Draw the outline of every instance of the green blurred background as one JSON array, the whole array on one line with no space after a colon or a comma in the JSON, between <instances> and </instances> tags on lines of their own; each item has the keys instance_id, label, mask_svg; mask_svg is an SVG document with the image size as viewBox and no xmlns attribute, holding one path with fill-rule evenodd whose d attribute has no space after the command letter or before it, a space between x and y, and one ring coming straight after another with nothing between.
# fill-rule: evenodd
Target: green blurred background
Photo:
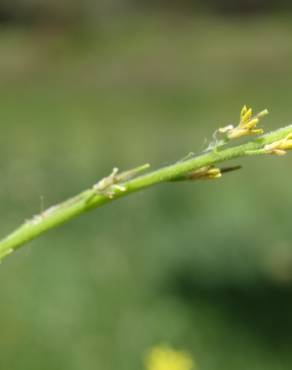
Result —
<instances>
[{"instance_id":1,"label":"green blurred background","mask_svg":"<svg viewBox=\"0 0 292 370\"><path fill-rule=\"evenodd\" d=\"M217 181L163 185L132 196L85 215L45 235L5 260L0 270L0 369L18 370L142 370L144 356L150 347L163 343L190 351L200 370L287 370L292 368L292 300L291 171L292 155L283 158L263 157L235 161L244 168ZM91 186L115 166L126 169L148 162L155 168L176 161L190 152L203 150L217 127L236 121L243 104L251 105L257 110L268 108L272 114L265 120L266 130L275 129L291 122L292 54L292 23L291 4L285 2L253 1L114 1L49 1L2 0L0 6L0 208L1 216L0 231L3 236L32 215Z\"/></svg>"}]
</instances>

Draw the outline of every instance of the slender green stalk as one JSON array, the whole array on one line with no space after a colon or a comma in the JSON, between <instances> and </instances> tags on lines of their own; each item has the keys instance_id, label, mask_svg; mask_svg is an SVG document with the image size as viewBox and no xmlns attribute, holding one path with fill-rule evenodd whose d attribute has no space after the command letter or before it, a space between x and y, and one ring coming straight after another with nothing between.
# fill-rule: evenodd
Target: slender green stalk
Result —
<instances>
[{"instance_id":1,"label":"slender green stalk","mask_svg":"<svg viewBox=\"0 0 292 370\"><path fill-rule=\"evenodd\" d=\"M98 182L95 186L64 202L54 206L45 211L26 222L0 242L0 260L24 244L50 229L62 224L71 219L87 211L113 201L117 199L160 183L174 180L206 166L210 166L236 158L264 154L268 153L267 147L284 140L292 134L292 125L286 127L259 137L244 144L239 145L224 149L220 148L212 150L197 156L162 168L137 177L141 171L147 169L150 165L145 165L132 170L121 173L117 173L117 168L112 173L112 174Z\"/></svg>"}]
</instances>

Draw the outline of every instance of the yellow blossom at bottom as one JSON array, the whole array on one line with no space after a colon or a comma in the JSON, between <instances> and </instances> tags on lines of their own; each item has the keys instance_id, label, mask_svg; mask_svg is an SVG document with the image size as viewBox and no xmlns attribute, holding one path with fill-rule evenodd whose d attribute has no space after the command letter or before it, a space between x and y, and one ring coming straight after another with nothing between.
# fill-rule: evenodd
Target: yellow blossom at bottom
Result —
<instances>
[{"instance_id":1,"label":"yellow blossom at bottom","mask_svg":"<svg viewBox=\"0 0 292 370\"><path fill-rule=\"evenodd\" d=\"M181 351L176 351L168 347L164 346L165 347L154 347L149 353L146 359L146 370L195 370L195 365L191 357L187 352Z\"/></svg>"}]
</instances>

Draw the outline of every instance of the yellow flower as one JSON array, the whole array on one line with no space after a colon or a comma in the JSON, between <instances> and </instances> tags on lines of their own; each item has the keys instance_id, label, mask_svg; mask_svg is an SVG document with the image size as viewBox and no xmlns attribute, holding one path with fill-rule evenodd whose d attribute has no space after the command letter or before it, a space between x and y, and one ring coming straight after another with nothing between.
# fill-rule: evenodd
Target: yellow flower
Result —
<instances>
[{"instance_id":1,"label":"yellow flower","mask_svg":"<svg viewBox=\"0 0 292 370\"><path fill-rule=\"evenodd\" d=\"M161 347L154 347L149 353L146 359L146 370L195 370L195 365L191 357L188 353L181 351L176 351L168 347L165 346Z\"/></svg>"},{"instance_id":2,"label":"yellow flower","mask_svg":"<svg viewBox=\"0 0 292 370\"><path fill-rule=\"evenodd\" d=\"M191 180L198 180L196 179L204 180L217 179L221 177L222 175L220 169L212 166L206 166L192 172L187 175L187 178Z\"/></svg>"},{"instance_id":3,"label":"yellow flower","mask_svg":"<svg viewBox=\"0 0 292 370\"><path fill-rule=\"evenodd\" d=\"M261 118L265 117L268 113L268 110L266 109L260 112L254 116L252 114L252 108L248 108L245 104L242 109L240 113L240 120L239 124L235 127L233 125L229 125L219 129L219 132L225 134L228 140L236 139L245 136L254 135L263 133L263 129L257 129L256 127L259 122Z\"/></svg>"},{"instance_id":4,"label":"yellow flower","mask_svg":"<svg viewBox=\"0 0 292 370\"><path fill-rule=\"evenodd\" d=\"M270 154L280 155L284 155L286 154L286 150L291 150L292 148L292 134L290 133L283 139L277 141L273 143L265 145L264 149L265 153Z\"/></svg>"}]
</instances>

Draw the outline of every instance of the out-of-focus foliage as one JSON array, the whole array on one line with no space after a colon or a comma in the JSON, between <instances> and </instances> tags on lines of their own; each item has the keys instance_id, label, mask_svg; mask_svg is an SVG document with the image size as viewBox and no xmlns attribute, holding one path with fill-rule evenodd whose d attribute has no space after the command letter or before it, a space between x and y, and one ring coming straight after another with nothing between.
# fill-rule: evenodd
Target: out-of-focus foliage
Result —
<instances>
[{"instance_id":1,"label":"out-of-focus foliage","mask_svg":"<svg viewBox=\"0 0 292 370\"><path fill-rule=\"evenodd\" d=\"M143 369L143 359L148 349L161 343L184 349L195 358L198 369L256 370L290 370L292 365L291 340L292 320L291 155L285 158L265 157L241 161L243 169L212 182L168 184L137 194L91 213L42 237L9 258L1 265L0 344L0 368L12 370L132 370ZM188 154L206 148L215 129L238 121L238 111L245 104L252 104L257 111L267 106L271 113L265 121L266 130L291 123L292 47L292 30L290 17L263 16L259 18L230 19L192 15L177 16L160 13L122 15L118 12L111 18L100 18L102 26L99 30L74 29L66 33L59 27L23 28L11 24L0 29L0 174L0 232L4 235L27 217L92 185L115 166L126 169L149 161L154 167L173 162Z\"/></svg>"},{"instance_id":2,"label":"out-of-focus foliage","mask_svg":"<svg viewBox=\"0 0 292 370\"><path fill-rule=\"evenodd\" d=\"M105 18L111 17L113 13L120 13L141 11L154 11L159 9L165 12L173 12L174 14L190 12L195 15L198 11L202 11L223 14L256 14L264 12L279 11L285 11L292 8L291 2L284 0L279 0L276 2L272 0L238 0L236 1L230 0L156 0L58 0L2 0L0 4L0 23L28 24L32 25L42 22L63 24L82 25L89 24L92 26L100 22Z\"/></svg>"}]
</instances>

